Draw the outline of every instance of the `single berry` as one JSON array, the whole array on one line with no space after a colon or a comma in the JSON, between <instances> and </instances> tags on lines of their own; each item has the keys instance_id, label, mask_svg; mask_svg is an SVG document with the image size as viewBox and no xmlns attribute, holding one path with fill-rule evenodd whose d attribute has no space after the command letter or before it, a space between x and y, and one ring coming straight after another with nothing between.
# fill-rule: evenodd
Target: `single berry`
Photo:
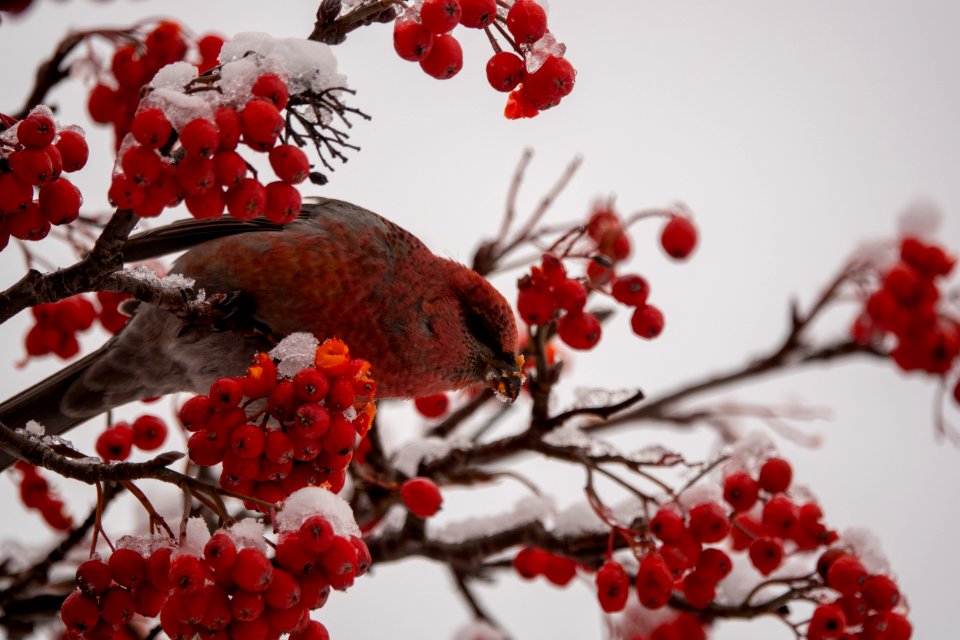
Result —
<instances>
[{"instance_id":1,"label":"single berry","mask_svg":"<svg viewBox=\"0 0 960 640\"><path fill-rule=\"evenodd\" d=\"M673 215L664 227L661 234L661 244L667 254L675 259L680 260L686 259L693 251L697 243L697 231L691 220L685 216Z\"/></svg>"},{"instance_id":2,"label":"single berry","mask_svg":"<svg viewBox=\"0 0 960 640\"><path fill-rule=\"evenodd\" d=\"M772 494L785 492L789 488L792 478L792 468L789 462L782 458L775 457L767 460L762 466L759 475L759 483L762 489Z\"/></svg>"},{"instance_id":3,"label":"single berry","mask_svg":"<svg viewBox=\"0 0 960 640\"><path fill-rule=\"evenodd\" d=\"M449 400L446 394L441 393L422 397L415 399L415 406L418 412L425 417L430 418L438 418L446 413L449 405Z\"/></svg>"},{"instance_id":4,"label":"single berry","mask_svg":"<svg viewBox=\"0 0 960 640\"><path fill-rule=\"evenodd\" d=\"M650 304L646 304L636 308L631 318L631 327L634 333L639 336L646 339L652 339L658 337L661 333L664 327L664 318L662 312L656 307Z\"/></svg>"},{"instance_id":5,"label":"single berry","mask_svg":"<svg viewBox=\"0 0 960 640\"><path fill-rule=\"evenodd\" d=\"M405 481L401 487L401 498L411 513L422 518L427 518L437 514L442 504L442 496L436 484L428 478L418 477Z\"/></svg>"},{"instance_id":6,"label":"single berry","mask_svg":"<svg viewBox=\"0 0 960 640\"><path fill-rule=\"evenodd\" d=\"M493 23L497 14L496 0L460 0L461 10L460 24L469 28L482 28Z\"/></svg>"},{"instance_id":7,"label":"single berry","mask_svg":"<svg viewBox=\"0 0 960 640\"><path fill-rule=\"evenodd\" d=\"M547 23L547 17L543 8L535 0L517 0L507 13L506 20L507 27L513 36L517 44L531 44L536 42L546 33Z\"/></svg>"},{"instance_id":8,"label":"single berry","mask_svg":"<svg viewBox=\"0 0 960 640\"><path fill-rule=\"evenodd\" d=\"M432 34L442 34L447 33L457 26L461 19L462 11L459 0L424 0L420 10L420 18L424 27Z\"/></svg>"},{"instance_id":9,"label":"single berry","mask_svg":"<svg viewBox=\"0 0 960 640\"><path fill-rule=\"evenodd\" d=\"M783 559L784 552L782 544L778 539L767 537L759 537L752 541L749 547L749 556L752 564L762 575L767 576L780 566Z\"/></svg>"},{"instance_id":10,"label":"single berry","mask_svg":"<svg viewBox=\"0 0 960 640\"><path fill-rule=\"evenodd\" d=\"M43 149L52 143L56 135L56 127L54 121L48 116L39 112L34 112L18 124L16 133L18 142L28 148L37 149Z\"/></svg>"},{"instance_id":11,"label":"single berry","mask_svg":"<svg viewBox=\"0 0 960 640\"><path fill-rule=\"evenodd\" d=\"M287 106L289 99L289 92L286 84L278 75L271 73L267 73L259 77L254 83L251 89L252 95L265 99L272 103L278 110L282 110Z\"/></svg>"},{"instance_id":12,"label":"single berry","mask_svg":"<svg viewBox=\"0 0 960 640\"><path fill-rule=\"evenodd\" d=\"M592 349L600 340L602 333L600 322L594 314L587 312L568 312L560 318L557 324L558 334L562 341L574 349L585 350Z\"/></svg>"},{"instance_id":13,"label":"single berry","mask_svg":"<svg viewBox=\"0 0 960 640\"><path fill-rule=\"evenodd\" d=\"M420 23L410 20L396 20L393 37L395 50L402 59L410 61L421 61L430 53L434 41L433 36L427 28Z\"/></svg>"},{"instance_id":14,"label":"single berry","mask_svg":"<svg viewBox=\"0 0 960 640\"><path fill-rule=\"evenodd\" d=\"M509 92L515 89L522 80L524 75L524 60L512 52L502 51L493 55L486 64L486 74L489 84L496 90L502 92Z\"/></svg>"},{"instance_id":15,"label":"single berry","mask_svg":"<svg viewBox=\"0 0 960 640\"><path fill-rule=\"evenodd\" d=\"M155 450L161 447L165 441L167 436L167 427L164 421L158 417L150 415L139 416L132 424L133 436L133 444L138 448L147 451Z\"/></svg>"},{"instance_id":16,"label":"single berry","mask_svg":"<svg viewBox=\"0 0 960 640\"><path fill-rule=\"evenodd\" d=\"M435 37L432 46L427 55L420 60L420 67L430 76L439 79L448 79L456 75L463 67L463 56L461 47L458 40L450 34L442 34Z\"/></svg>"},{"instance_id":17,"label":"single berry","mask_svg":"<svg viewBox=\"0 0 960 640\"><path fill-rule=\"evenodd\" d=\"M154 149L163 146L168 140L172 132L172 127L164 112L156 107L140 110L133 119L130 130L137 142L144 147Z\"/></svg>"}]
</instances>

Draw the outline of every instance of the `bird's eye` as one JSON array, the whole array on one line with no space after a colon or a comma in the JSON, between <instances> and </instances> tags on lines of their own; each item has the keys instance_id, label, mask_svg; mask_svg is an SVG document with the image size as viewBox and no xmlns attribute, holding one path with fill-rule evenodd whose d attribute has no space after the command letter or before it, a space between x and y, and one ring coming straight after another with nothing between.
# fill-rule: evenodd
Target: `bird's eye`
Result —
<instances>
[{"instance_id":1,"label":"bird's eye","mask_svg":"<svg viewBox=\"0 0 960 640\"><path fill-rule=\"evenodd\" d=\"M480 343L487 346L495 353L501 352L502 348L497 331L488 323L486 319L468 306L463 305L463 310L465 323L468 330Z\"/></svg>"}]
</instances>

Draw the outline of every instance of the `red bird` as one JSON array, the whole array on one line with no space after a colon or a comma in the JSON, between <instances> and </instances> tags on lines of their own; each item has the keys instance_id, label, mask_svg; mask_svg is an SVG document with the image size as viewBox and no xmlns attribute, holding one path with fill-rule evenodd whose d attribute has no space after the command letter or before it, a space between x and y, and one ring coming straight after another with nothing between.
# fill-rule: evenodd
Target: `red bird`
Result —
<instances>
[{"instance_id":1,"label":"red bird","mask_svg":"<svg viewBox=\"0 0 960 640\"><path fill-rule=\"evenodd\" d=\"M299 219L282 227L262 220L243 222L230 219L183 221L132 237L124 247L124 260L133 261L188 249L174 264L172 271L193 278L208 294L240 292L253 306L253 318L277 336L308 330L320 339L335 336L345 341L355 355L371 362L379 396L408 398L485 384L513 401L522 383L516 323L510 305L485 279L463 265L434 255L415 236L376 214L345 202L326 199L306 205ZM248 337L191 326L160 307L140 304L127 326L97 351L0 405L0 423L16 428L33 419L44 425L48 434L59 434L90 418L126 402L182 391L205 393L217 377L242 375L255 352L269 350L272 345L263 337ZM12 459L0 453L0 470L9 465Z\"/></svg>"}]
</instances>

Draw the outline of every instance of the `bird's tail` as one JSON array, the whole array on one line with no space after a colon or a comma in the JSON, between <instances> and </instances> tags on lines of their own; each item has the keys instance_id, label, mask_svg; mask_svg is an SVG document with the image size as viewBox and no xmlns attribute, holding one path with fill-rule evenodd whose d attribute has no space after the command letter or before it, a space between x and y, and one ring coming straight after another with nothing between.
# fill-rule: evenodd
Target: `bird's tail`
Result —
<instances>
[{"instance_id":1,"label":"bird's tail","mask_svg":"<svg viewBox=\"0 0 960 640\"><path fill-rule=\"evenodd\" d=\"M29 420L35 421L44 426L46 435L60 435L80 423L96 415L99 411L84 415L68 415L61 410L61 400L67 392L99 358L106 348L102 348L67 366L58 372L0 404L0 428L23 428ZM5 451L0 450L0 473L14 463L16 459Z\"/></svg>"}]
</instances>

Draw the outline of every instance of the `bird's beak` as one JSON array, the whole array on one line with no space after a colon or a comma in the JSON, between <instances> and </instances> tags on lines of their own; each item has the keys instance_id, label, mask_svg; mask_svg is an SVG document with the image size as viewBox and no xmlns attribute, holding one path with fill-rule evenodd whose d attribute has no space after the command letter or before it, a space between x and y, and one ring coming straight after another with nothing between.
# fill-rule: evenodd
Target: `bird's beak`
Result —
<instances>
[{"instance_id":1,"label":"bird's beak","mask_svg":"<svg viewBox=\"0 0 960 640\"><path fill-rule=\"evenodd\" d=\"M517 399L525 379L523 371L524 359L522 355L515 355L506 354L498 357L481 357L486 367L485 379L489 388L493 390L501 401L512 403Z\"/></svg>"}]
</instances>

